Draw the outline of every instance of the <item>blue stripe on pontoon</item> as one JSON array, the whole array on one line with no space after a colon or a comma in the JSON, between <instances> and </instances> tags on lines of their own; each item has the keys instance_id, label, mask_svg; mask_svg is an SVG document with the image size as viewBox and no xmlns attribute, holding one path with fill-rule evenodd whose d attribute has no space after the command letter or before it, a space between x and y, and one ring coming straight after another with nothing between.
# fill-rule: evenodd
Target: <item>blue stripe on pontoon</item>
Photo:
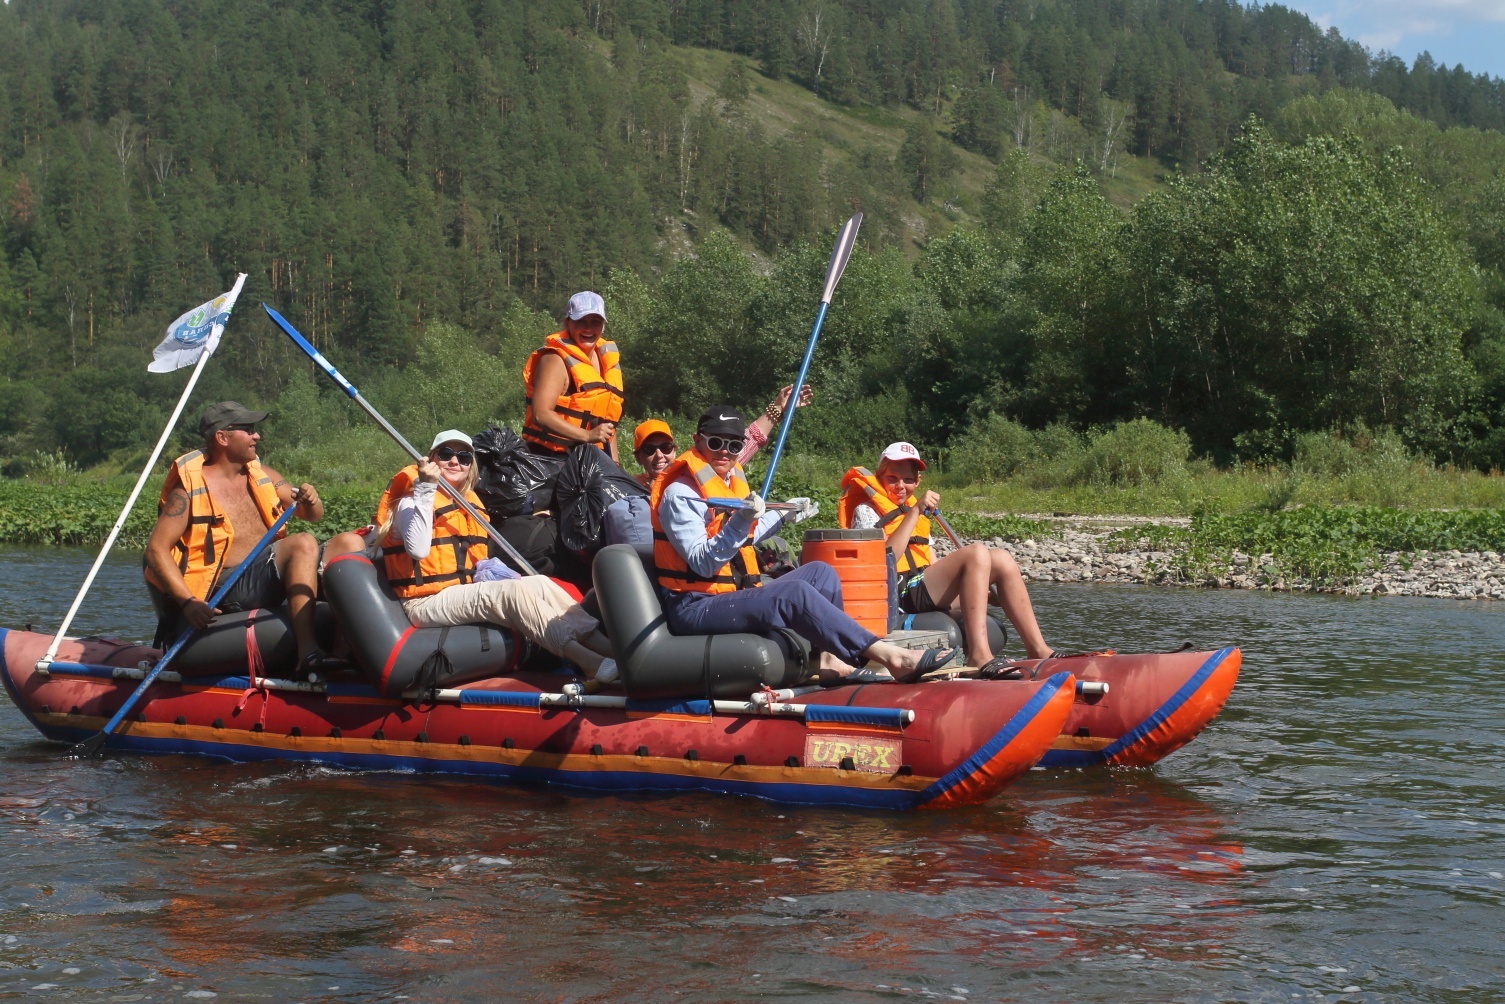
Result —
<instances>
[{"instance_id":1,"label":"blue stripe on pontoon","mask_svg":"<svg viewBox=\"0 0 1505 1004\"><path fill-rule=\"evenodd\" d=\"M665 700L653 701L628 699L625 706L628 712L644 712L658 714L678 714L708 717L712 714L711 702L704 700Z\"/></svg>"},{"instance_id":2,"label":"blue stripe on pontoon","mask_svg":"<svg viewBox=\"0 0 1505 1004\"><path fill-rule=\"evenodd\" d=\"M1071 673L1061 672L1049 677L1022 708L986 743L970 757L947 774L934 782L920 793L920 802L924 803L944 794L981 768L1017 737L1019 733L1049 702L1062 687L1073 685Z\"/></svg>"},{"instance_id":3,"label":"blue stripe on pontoon","mask_svg":"<svg viewBox=\"0 0 1505 1004\"><path fill-rule=\"evenodd\" d=\"M1196 693L1231 651L1232 647L1225 647L1212 654L1196 672L1158 709L1138 726L1101 751L1101 756L1106 759L1138 742L1165 721Z\"/></svg>"},{"instance_id":4,"label":"blue stripe on pontoon","mask_svg":"<svg viewBox=\"0 0 1505 1004\"><path fill-rule=\"evenodd\" d=\"M459 701L461 705L505 706L509 707L532 708L540 707L541 694L536 692L478 690L460 690Z\"/></svg>"},{"instance_id":5,"label":"blue stripe on pontoon","mask_svg":"<svg viewBox=\"0 0 1505 1004\"><path fill-rule=\"evenodd\" d=\"M48 665L49 672L64 675L111 679L117 667L94 664L83 664L74 662L54 661Z\"/></svg>"},{"instance_id":6,"label":"blue stripe on pontoon","mask_svg":"<svg viewBox=\"0 0 1505 1004\"><path fill-rule=\"evenodd\" d=\"M441 760L385 754L369 754L290 750L184 740L136 737L117 734L109 738L110 749L145 753L204 755L239 762L270 761L313 762L351 769L480 776L508 782L534 783L602 794L658 792L669 793L699 791L750 796L784 804L891 810L912 809L922 801L921 790L850 788L833 785L750 781L682 774L661 774L633 771L571 771L524 765L510 765L468 760ZM47 729L48 738L71 742L95 734L90 730Z\"/></svg>"},{"instance_id":7,"label":"blue stripe on pontoon","mask_svg":"<svg viewBox=\"0 0 1505 1004\"><path fill-rule=\"evenodd\" d=\"M372 686L364 684L336 683L330 682L325 689L328 697L382 697Z\"/></svg>"},{"instance_id":8,"label":"blue stripe on pontoon","mask_svg":"<svg viewBox=\"0 0 1505 1004\"><path fill-rule=\"evenodd\" d=\"M1051 749L1046 752L1039 762L1039 766L1050 768L1084 767L1101 766L1103 762L1103 754L1099 751L1094 751Z\"/></svg>"},{"instance_id":9,"label":"blue stripe on pontoon","mask_svg":"<svg viewBox=\"0 0 1505 1004\"><path fill-rule=\"evenodd\" d=\"M1142 739L1183 705L1206 681L1231 651L1233 647L1226 647L1213 653L1195 673L1154 713L1138 726L1099 751L1069 750L1049 750L1039 763L1045 767L1081 767L1101 765L1110 757Z\"/></svg>"},{"instance_id":10,"label":"blue stripe on pontoon","mask_svg":"<svg viewBox=\"0 0 1505 1004\"><path fill-rule=\"evenodd\" d=\"M837 705L807 704L805 712L805 722L832 722L857 725L900 726L904 723L905 709L893 708L853 707Z\"/></svg>"}]
</instances>

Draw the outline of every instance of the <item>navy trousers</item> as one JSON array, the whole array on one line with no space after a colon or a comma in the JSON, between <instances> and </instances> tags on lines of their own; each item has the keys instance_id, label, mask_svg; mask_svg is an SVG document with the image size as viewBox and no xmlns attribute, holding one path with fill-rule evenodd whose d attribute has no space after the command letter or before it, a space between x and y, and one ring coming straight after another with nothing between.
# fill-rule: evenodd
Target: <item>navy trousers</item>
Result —
<instances>
[{"instance_id":1,"label":"navy trousers","mask_svg":"<svg viewBox=\"0 0 1505 1004\"><path fill-rule=\"evenodd\" d=\"M842 610L840 581L834 569L822 562L810 562L779 578L769 581L761 587L716 594L664 593L664 606L667 624L675 635L697 635L743 633L763 634L776 627L792 630L808 640L817 651L827 652L849 664L858 664L861 654L879 638L856 622Z\"/></svg>"}]
</instances>

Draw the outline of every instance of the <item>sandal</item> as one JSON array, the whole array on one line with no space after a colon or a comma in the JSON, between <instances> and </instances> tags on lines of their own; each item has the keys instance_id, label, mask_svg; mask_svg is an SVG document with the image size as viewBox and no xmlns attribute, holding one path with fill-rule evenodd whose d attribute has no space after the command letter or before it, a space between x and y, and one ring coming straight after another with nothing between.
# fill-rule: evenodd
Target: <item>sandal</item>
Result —
<instances>
[{"instance_id":1,"label":"sandal","mask_svg":"<svg viewBox=\"0 0 1505 1004\"><path fill-rule=\"evenodd\" d=\"M1001 654L991 659L977 670L977 678L993 680L1017 680L1023 678L1023 670L1008 657Z\"/></svg>"},{"instance_id":2,"label":"sandal","mask_svg":"<svg viewBox=\"0 0 1505 1004\"><path fill-rule=\"evenodd\" d=\"M954 659L957 649L953 647L944 649L936 648L926 649L922 654L915 668L902 676L896 676L897 683L918 683L927 673L943 667L948 664Z\"/></svg>"},{"instance_id":3,"label":"sandal","mask_svg":"<svg viewBox=\"0 0 1505 1004\"><path fill-rule=\"evenodd\" d=\"M327 679L331 673L350 668L349 662L342 658L328 654L318 650L313 650L298 663L298 671L311 682L317 682Z\"/></svg>"}]
</instances>

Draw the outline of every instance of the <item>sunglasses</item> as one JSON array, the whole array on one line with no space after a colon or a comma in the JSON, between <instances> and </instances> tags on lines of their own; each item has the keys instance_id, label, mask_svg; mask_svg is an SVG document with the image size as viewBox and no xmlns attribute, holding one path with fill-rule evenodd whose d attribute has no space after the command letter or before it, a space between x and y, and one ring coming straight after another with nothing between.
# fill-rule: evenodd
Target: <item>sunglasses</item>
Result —
<instances>
[{"instance_id":1,"label":"sunglasses","mask_svg":"<svg viewBox=\"0 0 1505 1004\"><path fill-rule=\"evenodd\" d=\"M657 445L647 444L639 448L638 452L647 455L658 453L671 456L675 453L675 445L671 442Z\"/></svg>"},{"instance_id":2,"label":"sunglasses","mask_svg":"<svg viewBox=\"0 0 1505 1004\"><path fill-rule=\"evenodd\" d=\"M225 427L226 431L230 431L243 432L249 434L255 433L254 425L250 424L234 424Z\"/></svg>"},{"instance_id":3,"label":"sunglasses","mask_svg":"<svg viewBox=\"0 0 1505 1004\"><path fill-rule=\"evenodd\" d=\"M471 451L457 451L452 448L445 446L438 448L435 452L436 458L443 463L452 460L457 460L461 466L472 466L474 455Z\"/></svg>"},{"instance_id":4,"label":"sunglasses","mask_svg":"<svg viewBox=\"0 0 1505 1004\"><path fill-rule=\"evenodd\" d=\"M705 436L704 440L708 449L713 452L727 451L733 453L740 454L745 446L745 440L741 438L729 438L718 436Z\"/></svg>"}]
</instances>

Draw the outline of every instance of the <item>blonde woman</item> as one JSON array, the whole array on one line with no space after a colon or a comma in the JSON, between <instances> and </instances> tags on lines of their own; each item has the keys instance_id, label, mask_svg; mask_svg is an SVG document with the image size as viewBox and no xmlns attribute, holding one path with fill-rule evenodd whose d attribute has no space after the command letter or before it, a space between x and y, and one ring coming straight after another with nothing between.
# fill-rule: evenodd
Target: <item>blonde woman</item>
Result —
<instances>
[{"instance_id":1,"label":"blonde woman","mask_svg":"<svg viewBox=\"0 0 1505 1004\"><path fill-rule=\"evenodd\" d=\"M411 623L420 628L483 622L511 628L552 653L579 665L589 677L606 684L616 679L617 668L599 622L584 611L560 586L547 577L493 578L476 574L483 561L489 564L486 528L437 489L441 478L479 510L482 506L474 491L476 471L472 440L459 430L447 430L437 435L425 460L396 474L384 495L385 517L375 536L382 568Z\"/></svg>"}]
</instances>

